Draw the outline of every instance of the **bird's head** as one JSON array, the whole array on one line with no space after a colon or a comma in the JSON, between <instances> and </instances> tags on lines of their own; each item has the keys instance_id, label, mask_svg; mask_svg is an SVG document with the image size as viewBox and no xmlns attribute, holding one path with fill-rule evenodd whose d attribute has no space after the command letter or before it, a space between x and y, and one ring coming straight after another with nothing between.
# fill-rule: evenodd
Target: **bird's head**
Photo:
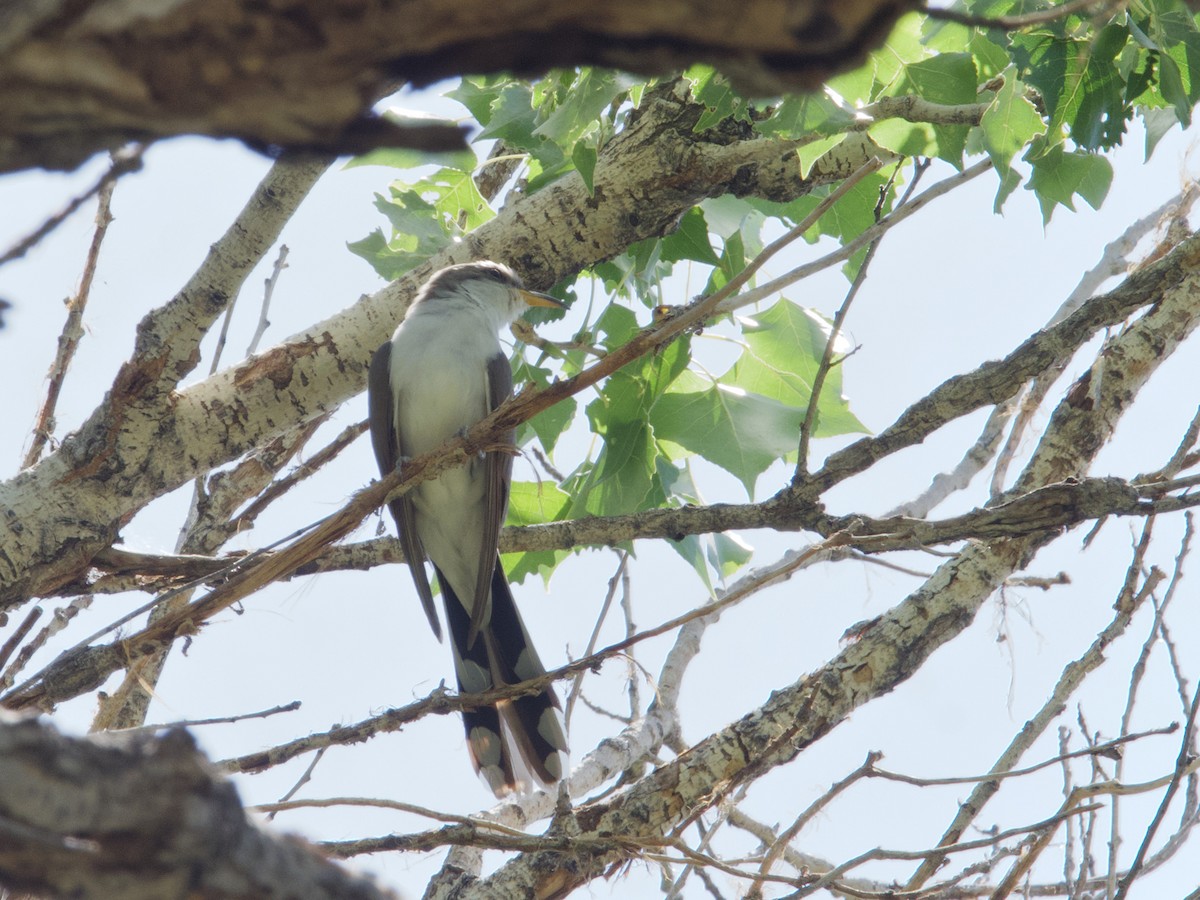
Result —
<instances>
[{"instance_id":1,"label":"bird's head","mask_svg":"<svg viewBox=\"0 0 1200 900\"><path fill-rule=\"evenodd\" d=\"M414 304L428 304L430 309L443 303L474 304L497 318L501 324L513 323L528 307L537 306L558 309L564 309L562 302L551 296L527 290L519 276L507 266L492 261L479 261L446 267L433 274L415 299Z\"/></svg>"}]
</instances>

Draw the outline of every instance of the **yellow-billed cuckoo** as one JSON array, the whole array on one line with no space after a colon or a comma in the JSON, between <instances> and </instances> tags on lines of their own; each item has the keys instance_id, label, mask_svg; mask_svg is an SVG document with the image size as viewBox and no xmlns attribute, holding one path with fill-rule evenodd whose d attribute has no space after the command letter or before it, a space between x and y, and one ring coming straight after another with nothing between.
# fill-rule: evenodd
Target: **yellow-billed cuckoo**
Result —
<instances>
[{"instance_id":1,"label":"yellow-billed cuckoo","mask_svg":"<svg viewBox=\"0 0 1200 900\"><path fill-rule=\"evenodd\" d=\"M450 266L435 273L419 292L393 336L373 355L368 382L369 418L373 447L381 472L386 475L406 459L431 451L484 417L512 394L511 369L497 336L530 305L562 308L559 300L526 290L513 270L491 261ZM424 564L431 560L442 592L459 691L473 693L535 677L545 672L519 615L497 551L498 533L506 515L513 456L497 449L421 483L389 505L423 607L438 640L442 634ZM498 797L527 786L529 773L545 785L561 779L567 747L554 691L548 687L541 693L462 713L473 766ZM512 446L515 435L508 431L497 443Z\"/></svg>"}]
</instances>

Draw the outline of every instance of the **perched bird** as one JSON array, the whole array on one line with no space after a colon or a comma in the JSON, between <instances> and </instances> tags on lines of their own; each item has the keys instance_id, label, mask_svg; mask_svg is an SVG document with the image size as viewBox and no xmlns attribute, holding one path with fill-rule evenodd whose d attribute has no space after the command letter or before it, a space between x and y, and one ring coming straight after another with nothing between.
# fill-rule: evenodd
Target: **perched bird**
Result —
<instances>
[{"instance_id":1,"label":"perched bird","mask_svg":"<svg viewBox=\"0 0 1200 900\"><path fill-rule=\"evenodd\" d=\"M526 290L513 270L493 262L477 262L441 268L422 287L393 336L373 355L368 382L369 422L374 450L381 473L386 475L405 460L430 451L482 419L512 394L511 368L497 336L529 306L563 307L557 299ZM509 446L483 454L422 483L389 504L418 594L436 637L442 636L424 563L431 561L441 590L459 690L471 694L535 677L545 672L520 617L498 555L498 536L508 505L514 435L508 431L497 442ZM498 797L528 787L530 774L545 785L561 779L567 747L555 692L549 686L541 693L462 713L473 766Z\"/></svg>"}]
</instances>

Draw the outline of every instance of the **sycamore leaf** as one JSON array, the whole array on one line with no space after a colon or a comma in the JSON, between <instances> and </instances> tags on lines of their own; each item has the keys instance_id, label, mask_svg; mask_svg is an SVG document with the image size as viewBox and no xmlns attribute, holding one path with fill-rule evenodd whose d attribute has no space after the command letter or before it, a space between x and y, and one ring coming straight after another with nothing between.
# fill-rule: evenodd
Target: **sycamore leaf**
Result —
<instances>
[{"instance_id":1,"label":"sycamore leaf","mask_svg":"<svg viewBox=\"0 0 1200 900\"><path fill-rule=\"evenodd\" d=\"M593 177L598 155L596 149L581 138L574 146L572 153L572 162L579 173L590 196L594 194L594 184Z\"/></svg>"},{"instance_id":2,"label":"sycamore leaf","mask_svg":"<svg viewBox=\"0 0 1200 900\"><path fill-rule=\"evenodd\" d=\"M703 210L699 207L693 207L680 220L675 230L663 238L661 257L666 262L676 262L682 260L692 260L711 265L717 265L719 260L712 247L709 235L709 229Z\"/></svg>"},{"instance_id":3,"label":"sycamore leaf","mask_svg":"<svg viewBox=\"0 0 1200 900\"><path fill-rule=\"evenodd\" d=\"M1095 209L1099 208L1106 196L1113 179L1112 165L1105 157L1080 151L1067 152L1059 145L1033 161L1033 173L1027 187L1036 193L1041 209L1044 223L1048 223L1056 205L1061 205L1074 211L1073 196L1078 194Z\"/></svg>"},{"instance_id":4,"label":"sycamore leaf","mask_svg":"<svg viewBox=\"0 0 1200 900\"><path fill-rule=\"evenodd\" d=\"M720 379L725 383L803 410L807 407L814 379L831 332L831 325L816 312L784 299L744 324L743 331L746 347L734 366ZM842 391L841 365L834 365L827 374L818 403L818 417L813 436L822 437L851 433L867 433L867 429L850 410ZM850 344L842 338L834 347L835 359L849 352Z\"/></svg>"},{"instance_id":5,"label":"sycamore leaf","mask_svg":"<svg viewBox=\"0 0 1200 900\"><path fill-rule=\"evenodd\" d=\"M1036 136L1046 131L1046 125L1031 103L1023 94L1023 87L1017 77L1016 68L1011 66L1005 71L1003 84L982 117L981 126L986 150L999 171L1005 171L1009 168L1014 155L1021 150Z\"/></svg>"},{"instance_id":6,"label":"sycamore leaf","mask_svg":"<svg viewBox=\"0 0 1200 900\"><path fill-rule=\"evenodd\" d=\"M804 414L802 410L726 385L714 384L701 388L702 380L688 371L678 381L678 392L671 390L655 403L650 419L655 435L670 441L724 468L740 480L751 497L757 477L774 462L795 451Z\"/></svg>"}]
</instances>

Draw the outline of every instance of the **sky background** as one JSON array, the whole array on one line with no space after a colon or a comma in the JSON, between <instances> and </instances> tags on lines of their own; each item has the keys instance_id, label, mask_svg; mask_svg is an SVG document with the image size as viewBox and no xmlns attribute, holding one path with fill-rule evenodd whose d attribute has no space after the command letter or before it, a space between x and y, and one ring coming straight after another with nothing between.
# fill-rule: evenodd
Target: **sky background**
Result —
<instances>
[{"instance_id":1,"label":"sky background","mask_svg":"<svg viewBox=\"0 0 1200 900\"><path fill-rule=\"evenodd\" d=\"M1103 210L1058 211L1045 229L1034 196L1021 189L993 216L994 175L983 175L887 234L846 329L858 351L844 364L845 391L857 416L876 432L946 378L1006 354L1047 321L1108 243L1196 176L1195 133L1171 132L1146 164L1137 123L1113 159L1116 178ZM1066 534L1032 563L1028 575L1068 574L1073 584L1051 590L1009 589L985 604L974 625L897 690L858 711L831 736L755 784L742 808L766 822L783 824L876 749L887 768L919 776L983 773L1029 715L1041 705L1065 664L1080 655L1107 620L1140 522L1112 521L1081 555L1082 530ZM247 712L301 699L300 713L196 731L212 758L238 755L420 698L452 674L448 651L432 638L403 567L383 567L368 573L329 574L273 586L208 627L184 656L172 654L149 719L161 722ZM237 213L271 162L233 142L184 138L153 146L142 171L121 180L85 320L85 333L58 407L58 436L78 426L99 402L131 346L141 316L171 298ZM919 578L875 565L847 562L813 567L723 615L685 681L681 708L684 737L696 742L830 658L847 626L888 609L921 584ZM291 252L274 296L264 349L384 285L345 245L385 222L371 202L398 173L377 166L344 170L338 165L320 181L281 237ZM45 374L91 238L93 204L88 204L23 259L0 268L0 296L10 301L0 360L9 398L0 444L4 478L16 473L45 388ZM429 719L360 747L331 749L299 796L382 796L465 814L490 807L490 795L470 771L457 718ZM857 785L816 818L796 846L836 862L876 845L910 850L935 844L968 787L922 789L875 781ZM1164 464L1196 409L1200 352L1193 341L1161 368L1091 472L1128 477ZM582 653L618 558L612 551L587 551L561 568L547 587L530 579L516 590L526 619L548 667ZM936 473L955 464L987 418L981 410L828 493L829 512L881 514L918 493ZM377 474L365 437L259 524L241 547L261 546L332 511ZM705 602L705 588L679 556L664 546L640 541L630 567L637 624L647 628ZM29 173L0 177L0 248L6 248L96 179L106 166L99 158L72 174ZM1150 628L1145 610L1077 698L1093 731L1116 734L1132 661ZM389 811L354 809L283 813L276 823L318 839L343 839L427 828L429 823ZM1052 815L1061 799L1061 774L1054 768L1001 792L978 823L1031 821ZM186 490L152 504L122 532L126 547L170 553L188 504ZM1153 654L1132 728L1159 727L1182 716L1162 652ZM436 852L423 857L384 855L352 863L415 895L444 858ZM274 250L247 283L234 314L224 365L238 362L253 332ZM1186 673L1200 673L1200 621L1194 575L1181 584L1173 625ZM1200 855L1185 851L1134 895L1180 897L1200 884ZM1156 737L1127 754L1125 780L1151 779L1170 771L1178 739ZM237 782L245 802L268 802L285 794L308 764L307 758ZM832 316L847 286L836 268L792 287L785 296ZM100 597L65 633L72 643L146 599ZM625 878L594 882L588 892L601 896L652 896L659 873L636 864ZM624 713L622 666L614 662L584 684L589 700ZM769 563L813 536L748 532L755 565ZM577 755L621 726L582 710L571 725ZM1149 561L1170 570L1182 530L1182 516L1159 523ZM711 467L700 467L702 491L709 502L746 499L736 479ZM64 705L55 721L66 731L83 733L94 711L91 695ZM706 364L719 369L732 350L719 327L695 341ZM986 499L987 475L934 512L938 517L964 511ZM554 455L561 470L572 470L590 440L579 424ZM365 415L365 396L350 400L323 431L325 439ZM655 676L673 637L640 644L637 659ZM767 268L774 275L832 248L800 245ZM704 278L699 269L669 282L670 302L685 302ZM769 496L791 475L778 464L758 479L757 499ZM395 99L398 105L447 112L435 91ZM1051 405L1095 354L1093 342L1049 395ZM888 559L928 573L939 560L912 552ZM1024 762L1053 756L1057 737L1052 728ZM1159 803L1155 796L1125 800L1123 818ZM907 863L873 869L874 876L904 878L913 867ZM579 324L570 314L546 336L566 339ZM602 644L623 636L623 623L614 615L601 635ZM814 442L818 459L850 441L832 438ZM373 516L354 537L371 537L380 520ZM755 844L733 831L731 847L751 850ZM950 173L943 165L926 175L926 187ZM533 478L528 461L518 460L515 478ZM1075 704L1061 723L1078 733ZM35 658L27 674L49 661L52 649ZM716 876L731 896L741 885ZM191 380L208 372L208 355ZM704 894L695 880L686 896Z\"/></svg>"}]
</instances>

